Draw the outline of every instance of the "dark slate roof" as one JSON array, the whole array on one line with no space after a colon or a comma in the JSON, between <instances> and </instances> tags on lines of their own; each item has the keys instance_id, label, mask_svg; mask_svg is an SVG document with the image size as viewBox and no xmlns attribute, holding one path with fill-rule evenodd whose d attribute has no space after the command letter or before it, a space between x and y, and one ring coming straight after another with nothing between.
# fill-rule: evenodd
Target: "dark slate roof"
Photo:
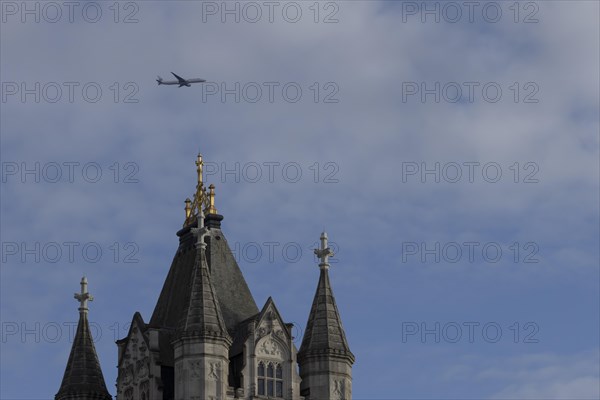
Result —
<instances>
[{"instance_id":1,"label":"dark slate roof","mask_svg":"<svg viewBox=\"0 0 600 400\"><path fill-rule=\"evenodd\" d=\"M190 296L185 298L183 312L178 327L178 334L205 336L225 338L230 341L230 338L222 316L215 289L211 282L210 275L205 254L201 249L197 249L191 279L185 291Z\"/></svg>"},{"instance_id":2,"label":"dark slate roof","mask_svg":"<svg viewBox=\"0 0 600 400\"><path fill-rule=\"evenodd\" d=\"M230 358L238 355L243 352L245 343L248 337L251 333L251 326L255 325L258 320L260 313L259 313L241 322L238 325L235 331L232 344L230 348Z\"/></svg>"},{"instance_id":3,"label":"dark slate roof","mask_svg":"<svg viewBox=\"0 0 600 400\"><path fill-rule=\"evenodd\" d=\"M217 297L223 319L230 335L234 336L237 324L258 313L258 309L245 280L220 228L215 226L214 221L212 225L205 239L208 245L207 252L207 262L210 274L210 279ZM190 286L194 271L194 264L196 259L195 236L190 230L195 224L184 228L177 233L181 240L150 321L150 326L177 329L187 307L186 300L191 297Z\"/></svg>"},{"instance_id":4,"label":"dark slate roof","mask_svg":"<svg viewBox=\"0 0 600 400\"><path fill-rule=\"evenodd\" d=\"M220 228L211 228L208 240L208 248L207 259L211 276L211 281L215 288L225 323L230 333L234 332L238 324L254 315L258 314L259 310L242 273L234 257L225 237Z\"/></svg>"},{"instance_id":5,"label":"dark slate roof","mask_svg":"<svg viewBox=\"0 0 600 400\"><path fill-rule=\"evenodd\" d=\"M107 390L104 379L91 335L86 312L80 312L80 318L63 379L59 390L55 397L55 400L69 400L73 399L82 400L110 400L112 397Z\"/></svg>"},{"instance_id":6,"label":"dark slate roof","mask_svg":"<svg viewBox=\"0 0 600 400\"><path fill-rule=\"evenodd\" d=\"M312 354L334 353L350 357L353 363L354 357L350 351L332 290L327 269L321 269L319 281L311 309L303 339L299 352L298 357L302 358L307 355Z\"/></svg>"}]
</instances>

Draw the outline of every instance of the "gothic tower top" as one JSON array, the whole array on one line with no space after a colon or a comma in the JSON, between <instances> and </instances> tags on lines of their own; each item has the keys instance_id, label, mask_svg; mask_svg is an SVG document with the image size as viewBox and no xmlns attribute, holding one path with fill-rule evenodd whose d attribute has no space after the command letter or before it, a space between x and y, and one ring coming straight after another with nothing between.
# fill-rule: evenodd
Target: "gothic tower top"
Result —
<instances>
[{"instance_id":1,"label":"gothic tower top","mask_svg":"<svg viewBox=\"0 0 600 400\"><path fill-rule=\"evenodd\" d=\"M210 281L214 289L229 335L233 336L239 323L259 313L259 311L230 247L221 228L222 215L218 214L215 205L215 189L213 184L206 189L203 174L204 161L199 153L196 160L197 181L196 190L193 200L186 199L185 222L182 229L178 230L179 245L150 321L150 326L159 326L167 330L178 329L182 315L188 307L190 298L194 295L189 282L197 278L201 283L209 280L203 278L203 274L210 273ZM207 269L195 268L202 265L202 259L206 259ZM198 243L199 235L205 238ZM207 245L203 251L203 242Z\"/></svg>"},{"instance_id":2,"label":"gothic tower top","mask_svg":"<svg viewBox=\"0 0 600 400\"><path fill-rule=\"evenodd\" d=\"M80 293L75 293L74 298L80 302L79 310L80 316L78 326L69 357L60 389L56 395L54 400L110 400L112 398L107 390L93 341L87 317L88 313L88 302L94 299L87 290L87 280L84 276L80 281L81 289Z\"/></svg>"},{"instance_id":3,"label":"gothic tower top","mask_svg":"<svg viewBox=\"0 0 600 400\"><path fill-rule=\"evenodd\" d=\"M208 194L204 185L203 176L203 168L204 162L201 154L198 154L197 159L195 163L197 167L197 180L196 191L191 201L188 197L185 201L185 214L186 218L184 223L184 227L189 225L196 221L201 211L207 214L217 214L217 211L215 207L215 186L211 183Z\"/></svg>"},{"instance_id":4,"label":"gothic tower top","mask_svg":"<svg viewBox=\"0 0 600 400\"><path fill-rule=\"evenodd\" d=\"M328 247L327 234L323 232L320 238L320 248L314 250L315 254L320 258L319 269L320 267L320 276L307 324L303 339L298 356L300 361L310 355L327 354L334 354L340 357L347 358L350 363L354 363L354 356L351 352L347 341L331 285L328 272L329 268L329 257L333 256L332 250Z\"/></svg>"}]
</instances>

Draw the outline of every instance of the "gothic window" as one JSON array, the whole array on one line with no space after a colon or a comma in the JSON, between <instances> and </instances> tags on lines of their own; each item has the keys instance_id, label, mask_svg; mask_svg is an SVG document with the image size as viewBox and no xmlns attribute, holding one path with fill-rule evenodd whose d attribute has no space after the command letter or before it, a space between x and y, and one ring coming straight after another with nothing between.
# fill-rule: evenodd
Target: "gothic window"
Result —
<instances>
[{"instance_id":1,"label":"gothic window","mask_svg":"<svg viewBox=\"0 0 600 400\"><path fill-rule=\"evenodd\" d=\"M258 365L258 396L266 396L279 398L283 398L283 374L281 364L271 362L265 363L261 361Z\"/></svg>"},{"instance_id":2,"label":"gothic window","mask_svg":"<svg viewBox=\"0 0 600 400\"><path fill-rule=\"evenodd\" d=\"M283 386L282 369L280 365L277 365L276 372L275 380L276 390L276 397L283 397Z\"/></svg>"},{"instance_id":3,"label":"gothic window","mask_svg":"<svg viewBox=\"0 0 600 400\"><path fill-rule=\"evenodd\" d=\"M260 362L258 368L258 395L265 395L265 367L263 362Z\"/></svg>"}]
</instances>

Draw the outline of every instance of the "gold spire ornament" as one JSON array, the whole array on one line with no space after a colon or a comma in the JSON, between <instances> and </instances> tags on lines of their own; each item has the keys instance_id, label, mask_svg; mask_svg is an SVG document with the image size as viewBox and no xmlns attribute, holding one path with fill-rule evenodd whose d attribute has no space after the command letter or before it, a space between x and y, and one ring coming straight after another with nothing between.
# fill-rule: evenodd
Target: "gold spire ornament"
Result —
<instances>
[{"instance_id":1,"label":"gold spire ornament","mask_svg":"<svg viewBox=\"0 0 600 400\"><path fill-rule=\"evenodd\" d=\"M185 218L184 227L189 225L194 222L199 215L201 210L202 211L207 214L216 214L217 212L215 205L215 186L211 184L209 188L209 192L208 195L203 180L203 159L201 154L198 154L197 159L195 163L197 167L197 179L196 192L191 201L188 197L185 201Z\"/></svg>"},{"instance_id":2,"label":"gold spire ornament","mask_svg":"<svg viewBox=\"0 0 600 400\"><path fill-rule=\"evenodd\" d=\"M195 163L197 167L198 183L198 187L203 187L203 162L202 155L198 153L197 159Z\"/></svg>"},{"instance_id":3,"label":"gold spire ornament","mask_svg":"<svg viewBox=\"0 0 600 400\"><path fill-rule=\"evenodd\" d=\"M185 203L185 211L186 221L191 215L191 200L188 198L186 198Z\"/></svg>"},{"instance_id":4,"label":"gold spire ornament","mask_svg":"<svg viewBox=\"0 0 600 400\"><path fill-rule=\"evenodd\" d=\"M209 187L209 206L207 209L207 213L210 214L217 214L217 211L215 207L215 187L212 183Z\"/></svg>"}]
</instances>

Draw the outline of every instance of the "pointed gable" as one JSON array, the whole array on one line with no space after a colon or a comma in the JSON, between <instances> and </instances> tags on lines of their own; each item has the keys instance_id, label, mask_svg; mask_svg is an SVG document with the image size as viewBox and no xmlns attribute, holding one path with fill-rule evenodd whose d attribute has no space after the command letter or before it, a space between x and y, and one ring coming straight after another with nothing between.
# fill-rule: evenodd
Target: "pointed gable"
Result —
<instances>
[{"instance_id":1,"label":"pointed gable","mask_svg":"<svg viewBox=\"0 0 600 400\"><path fill-rule=\"evenodd\" d=\"M107 389L96 352L88 322L87 313L87 300L91 300L91 296L87 292L87 281L83 277L81 299L76 296L81 302L79 322L61 385L59 390L55 397L55 400L69 400L73 399L84 400L92 399L107 400L112 399Z\"/></svg>"},{"instance_id":2,"label":"pointed gable","mask_svg":"<svg viewBox=\"0 0 600 400\"><path fill-rule=\"evenodd\" d=\"M291 333L290 326L284 322L271 296L269 297L263 308L257 317L256 327L257 325L258 336L263 336L267 334L272 333L277 336L286 341L291 340Z\"/></svg>"},{"instance_id":3,"label":"pointed gable","mask_svg":"<svg viewBox=\"0 0 600 400\"><path fill-rule=\"evenodd\" d=\"M149 347L148 339L146 331L147 326L143 320L143 318L139 312L135 312L135 313L130 324L127 336L125 338L115 341L121 350L120 353L117 366L120 367L126 357L130 356L129 353L131 350L130 342L134 340L137 342L143 342L145 347Z\"/></svg>"},{"instance_id":4,"label":"pointed gable","mask_svg":"<svg viewBox=\"0 0 600 400\"><path fill-rule=\"evenodd\" d=\"M123 397L127 391L140 384L145 385L144 381L148 382L150 374L150 361L151 357L150 353L147 327L142 318L140 313L136 312L133 318L127 335L124 339L117 341L119 348L119 355L118 366L119 372L117 380L117 385L118 389L117 396L119 398Z\"/></svg>"},{"instance_id":5,"label":"pointed gable","mask_svg":"<svg viewBox=\"0 0 600 400\"><path fill-rule=\"evenodd\" d=\"M270 296L256 319L256 355L260 357L267 358L287 359L291 350L289 345L291 342L291 330L288 324L284 322L272 298Z\"/></svg>"}]
</instances>

